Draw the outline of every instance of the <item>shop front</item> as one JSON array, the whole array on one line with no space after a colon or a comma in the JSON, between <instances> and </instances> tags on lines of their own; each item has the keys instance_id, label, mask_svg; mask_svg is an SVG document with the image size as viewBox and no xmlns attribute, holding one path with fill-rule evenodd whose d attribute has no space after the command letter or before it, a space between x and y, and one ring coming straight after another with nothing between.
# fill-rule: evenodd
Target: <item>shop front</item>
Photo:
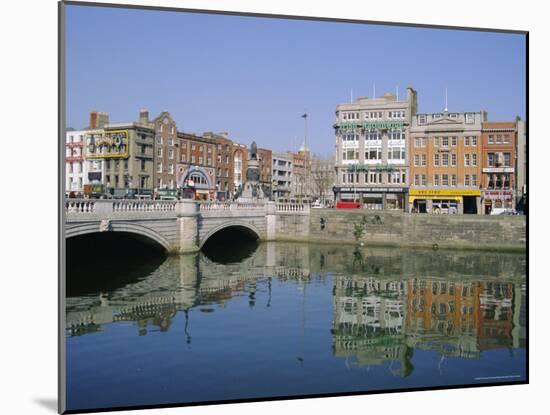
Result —
<instances>
[{"instance_id":1,"label":"shop front","mask_svg":"<svg viewBox=\"0 0 550 415\"><path fill-rule=\"evenodd\" d=\"M412 189L409 191L408 206L408 211L412 213L450 214L476 214L480 212L479 208L480 204L481 192L478 190L451 190L429 189Z\"/></svg>"},{"instance_id":2,"label":"shop front","mask_svg":"<svg viewBox=\"0 0 550 415\"><path fill-rule=\"evenodd\" d=\"M337 187L333 188L336 201L357 202L362 203L364 209L374 209L405 210L406 204L406 196L409 188L395 187L367 187L363 186L351 187Z\"/></svg>"},{"instance_id":3,"label":"shop front","mask_svg":"<svg viewBox=\"0 0 550 415\"><path fill-rule=\"evenodd\" d=\"M490 214L494 209L498 209L502 208L507 209L513 209L515 205L514 196L512 190L485 190L482 195L483 214Z\"/></svg>"}]
</instances>

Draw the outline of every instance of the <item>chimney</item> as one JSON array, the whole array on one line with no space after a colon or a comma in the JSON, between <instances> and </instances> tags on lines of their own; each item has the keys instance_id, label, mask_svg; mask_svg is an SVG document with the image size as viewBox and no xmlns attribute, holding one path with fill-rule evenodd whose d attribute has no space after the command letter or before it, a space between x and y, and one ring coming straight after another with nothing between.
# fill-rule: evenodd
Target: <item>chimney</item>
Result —
<instances>
[{"instance_id":1,"label":"chimney","mask_svg":"<svg viewBox=\"0 0 550 415\"><path fill-rule=\"evenodd\" d=\"M141 109L139 115L139 123L142 124L149 124L149 111L146 109Z\"/></svg>"},{"instance_id":2,"label":"chimney","mask_svg":"<svg viewBox=\"0 0 550 415\"><path fill-rule=\"evenodd\" d=\"M104 112L91 111L89 120L89 124L88 129L93 129L104 128L107 123L108 125L109 121L109 117L108 113Z\"/></svg>"}]
</instances>

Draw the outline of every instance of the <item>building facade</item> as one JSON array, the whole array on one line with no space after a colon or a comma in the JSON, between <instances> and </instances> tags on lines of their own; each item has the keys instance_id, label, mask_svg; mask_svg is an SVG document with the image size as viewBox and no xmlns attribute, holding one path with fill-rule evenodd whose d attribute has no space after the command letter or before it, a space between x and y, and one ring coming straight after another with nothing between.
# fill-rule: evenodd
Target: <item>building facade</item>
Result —
<instances>
[{"instance_id":1,"label":"building facade","mask_svg":"<svg viewBox=\"0 0 550 415\"><path fill-rule=\"evenodd\" d=\"M410 134L410 186L407 211L425 213L481 213L481 189L482 142L481 137L482 123L486 122L487 114L483 112L474 112L458 113L445 111L441 113L423 114L416 114L412 119Z\"/></svg>"},{"instance_id":2,"label":"building facade","mask_svg":"<svg viewBox=\"0 0 550 415\"><path fill-rule=\"evenodd\" d=\"M293 158L291 153L285 152L287 153L272 153L272 196L273 200L288 199L290 196L292 191L293 175Z\"/></svg>"},{"instance_id":3,"label":"building facade","mask_svg":"<svg viewBox=\"0 0 550 415\"><path fill-rule=\"evenodd\" d=\"M217 143L215 139L210 137L204 137L188 133L178 132L177 137L179 142L180 158L176 166L176 180L178 188L187 187L192 187L195 191L195 197L200 200L209 200L216 199L217 194L216 181L216 153Z\"/></svg>"},{"instance_id":4,"label":"building facade","mask_svg":"<svg viewBox=\"0 0 550 415\"><path fill-rule=\"evenodd\" d=\"M228 200L234 192L233 174L234 174L232 151L233 147L233 141L228 138L228 134L224 132L218 133L206 132L202 135L206 138L210 138L214 140L216 144L216 180L217 200Z\"/></svg>"},{"instance_id":5,"label":"building facade","mask_svg":"<svg viewBox=\"0 0 550 415\"><path fill-rule=\"evenodd\" d=\"M234 197L240 193L246 181L246 173L248 157L248 150L245 145L233 142L232 147L233 171L233 192L232 197Z\"/></svg>"},{"instance_id":6,"label":"building facade","mask_svg":"<svg viewBox=\"0 0 550 415\"><path fill-rule=\"evenodd\" d=\"M260 184L265 195L270 198L272 197L272 150L261 148L257 148L258 153L257 156L258 156L260 175Z\"/></svg>"},{"instance_id":7,"label":"building facade","mask_svg":"<svg viewBox=\"0 0 550 415\"><path fill-rule=\"evenodd\" d=\"M84 158L86 130L69 130L66 132L65 153L65 190L68 192L73 192L78 193L83 192L83 186L88 183L87 172L87 165Z\"/></svg>"},{"instance_id":8,"label":"building facade","mask_svg":"<svg viewBox=\"0 0 550 415\"><path fill-rule=\"evenodd\" d=\"M482 195L482 209L484 214L490 214L493 209L498 208L506 208L510 209L515 208L516 188L515 178L516 170L516 135L517 131L515 122L486 122L482 124Z\"/></svg>"},{"instance_id":9,"label":"building facade","mask_svg":"<svg viewBox=\"0 0 550 415\"><path fill-rule=\"evenodd\" d=\"M399 100L397 96L389 93L374 98L360 97L353 103L338 105L336 109L336 122L334 126L336 138L335 151L335 174L334 197L336 201L358 201L368 208L406 210L407 203L409 175L408 168L408 137L411 118L415 115L417 107L417 92L409 86L405 100Z\"/></svg>"},{"instance_id":10,"label":"building facade","mask_svg":"<svg viewBox=\"0 0 550 415\"><path fill-rule=\"evenodd\" d=\"M324 159L319 157L313 156L311 166L311 174L312 194L314 198L324 205L332 205L334 198L333 188L335 184L335 167L333 158Z\"/></svg>"},{"instance_id":11,"label":"building facade","mask_svg":"<svg viewBox=\"0 0 550 415\"><path fill-rule=\"evenodd\" d=\"M526 126L525 121L518 119L516 121L517 126L516 147L516 189L516 208L520 211L527 213L527 143Z\"/></svg>"},{"instance_id":12,"label":"building facade","mask_svg":"<svg viewBox=\"0 0 550 415\"><path fill-rule=\"evenodd\" d=\"M155 189L175 189L177 185L176 166L179 157L179 141L177 137L177 130L176 123L168 112L163 112L150 123L154 129L155 133L154 159L155 163L154 175L153 180ZM149 112L145 110L140 113L140 122L144 124L149 124Z\"/></svg>"}]
</instances>

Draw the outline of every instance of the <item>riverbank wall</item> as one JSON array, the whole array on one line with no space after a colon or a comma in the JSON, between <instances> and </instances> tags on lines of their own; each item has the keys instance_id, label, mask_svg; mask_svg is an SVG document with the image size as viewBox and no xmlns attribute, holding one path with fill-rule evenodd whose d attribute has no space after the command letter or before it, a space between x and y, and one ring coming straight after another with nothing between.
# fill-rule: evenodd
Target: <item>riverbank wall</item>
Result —
<instances>
[{"instance_id":1,"label":"riverbank wall","mask_svg":"<svg viewBox=\"0 0 550 415\"><path fill-rule=\"evenodd\" d=\"M375 245L382 246L397 246L417 248L510 251L524 251L526 247L526 216L438 215L412 214L401 212L361 210L312 209L306 214L277 214L275 239L283 241L298 241L318 243L333 243Z\"/></svg>"}]
</instances>

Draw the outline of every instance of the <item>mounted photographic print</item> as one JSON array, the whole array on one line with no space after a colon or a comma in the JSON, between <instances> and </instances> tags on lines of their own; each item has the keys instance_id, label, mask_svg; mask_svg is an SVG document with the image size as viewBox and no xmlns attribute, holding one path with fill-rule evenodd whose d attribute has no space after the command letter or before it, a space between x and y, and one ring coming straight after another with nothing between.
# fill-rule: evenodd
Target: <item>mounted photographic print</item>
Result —
<instances>
[{"instance_id":1,"label":"mounted photographic print","mask_svg":"<svg viewBox=\"0 0 550 415\"><path fill-rule=\"evenodd\" d=\"M60 363L59 411L65 413L332 396L528 383L527 246L527 32L282 16L75 2L59 2L60 30Z\"/></svg>"}]
</instances>

